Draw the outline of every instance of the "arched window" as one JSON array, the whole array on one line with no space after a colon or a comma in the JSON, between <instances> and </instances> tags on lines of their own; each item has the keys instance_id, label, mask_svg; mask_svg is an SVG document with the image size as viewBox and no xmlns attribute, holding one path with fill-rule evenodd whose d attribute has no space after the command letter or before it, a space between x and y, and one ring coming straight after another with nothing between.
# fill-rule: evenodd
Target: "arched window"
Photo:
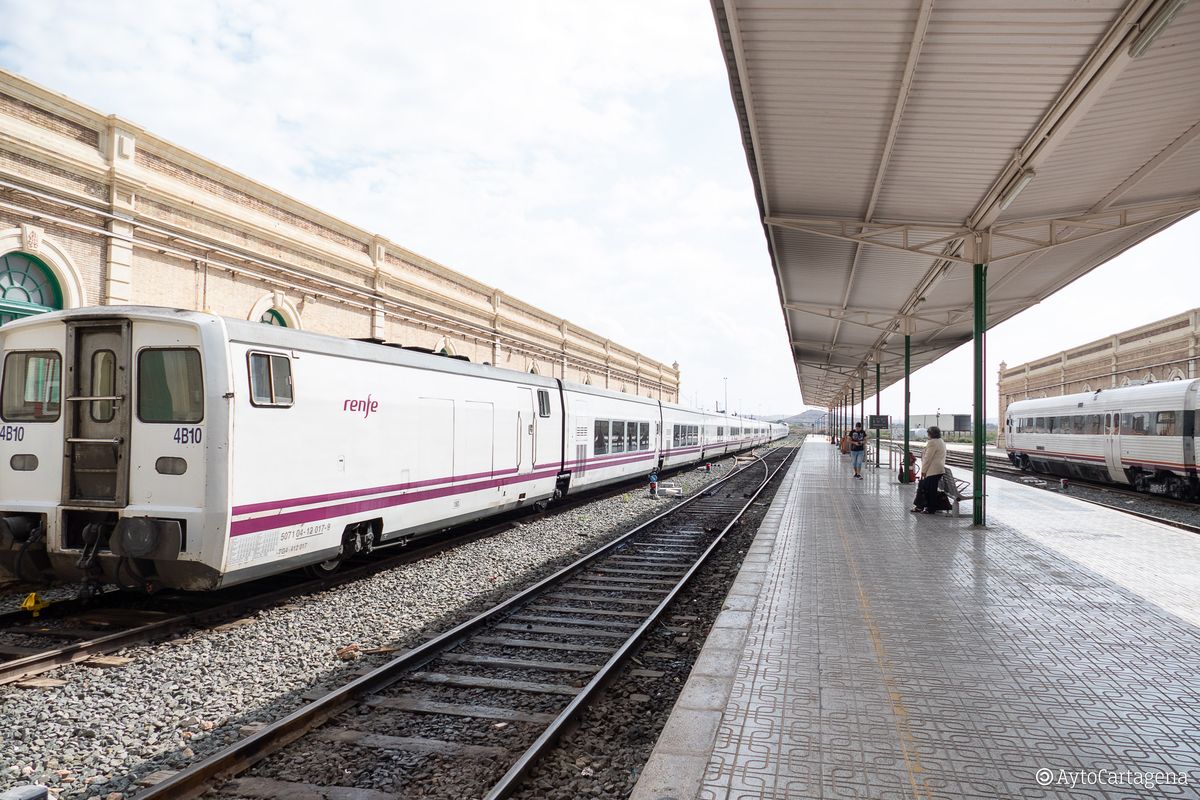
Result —
<instances>
[{"instance_id":1,"label":"arched window","mask_svg":"<svg viewBox=\"0 0 1200 800\"><path fill-rule=\"evenodd\" d=\"M288 327L286 320L280 312L274 308L270 308L262 314L259 321L265 324L273 325L283 327Z\"/></svg>"},{"instance_id":2,"label":"arched window","mask_svg":"<svg viewBox=\"0 0 1200 800\"><path fill-rule=\"evenodd\" d=\"M62 292L51 270L37 258L22 252L12 252L0 257L0 324L21 318L62 308Z\"/></svg>"},{"instance_id":3,"label":"arched window","mask_svg":"<svg viewBox=\"0 0 1200 800\"><path fill-rule=\"evenodd\" d=\"M288 299L283 291L273 291L264 294L254 303L246 317L247 320L275 326L298 330L302 329L300 309Z\"/></svg>"}]
</instances>

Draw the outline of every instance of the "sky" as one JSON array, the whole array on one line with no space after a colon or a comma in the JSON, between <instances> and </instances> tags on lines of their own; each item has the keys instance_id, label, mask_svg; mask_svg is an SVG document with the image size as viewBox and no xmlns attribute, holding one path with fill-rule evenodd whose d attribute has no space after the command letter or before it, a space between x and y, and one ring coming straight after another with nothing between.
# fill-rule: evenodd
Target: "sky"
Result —
<instances>
[{"instance_id":1,"label":"sky","mask_svg":"<svg viewBox=\"0 0 1200 800\"><path fill-rule=\"evenodd\" d=\"M281 0L210 0L206 2L36 2L0 0L0 65L107 114L119 115L177 144L655 359L682 365L682 402L712 408L717 402L744 413L797 413L803 407L711 11L697 0L590 3L534 2L349 2L336 4ZM1002 359L1013 365L1200 304L1194 285L1200 220L1187 220L992 331L988 341L989 407L994 408L996 368ZM913 375L913 413L970 412L970 345ZM883 392L883 413L901 414L900 388Z\"/></svg>"}]
</instances>

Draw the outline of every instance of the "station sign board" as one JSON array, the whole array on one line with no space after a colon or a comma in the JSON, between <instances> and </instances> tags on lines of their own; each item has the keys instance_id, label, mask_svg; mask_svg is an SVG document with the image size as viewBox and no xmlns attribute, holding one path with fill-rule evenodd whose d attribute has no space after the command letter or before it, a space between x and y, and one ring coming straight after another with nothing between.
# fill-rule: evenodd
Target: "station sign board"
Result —
<instances>
[{"instance_id":1,"label":"station sign board","mask_svg":"<svg viewBox=\"0 0 1200 800\"><path fill-rule=\"evenodd\" d=\"M875 430L888 430L890 426L890 415L868 415L868 429Z\"/></svg>"}]
</instances>

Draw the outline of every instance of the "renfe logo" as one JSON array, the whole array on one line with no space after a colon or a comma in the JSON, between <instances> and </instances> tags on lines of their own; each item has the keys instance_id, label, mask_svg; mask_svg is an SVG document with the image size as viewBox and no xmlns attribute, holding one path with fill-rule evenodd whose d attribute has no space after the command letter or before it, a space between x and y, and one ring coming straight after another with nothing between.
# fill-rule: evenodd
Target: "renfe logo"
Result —
<instances>
[{"instance_id":1,"label":"renfe logo","mask_svg":"<svg viewBox=\"0 0 1200 800\"><path fill-rule=\"evenodd\" d=\"M351 412L363 412L364 419L378 410L379 405L379 401L373 400L370 393L365 400L359 399L348 399L344 401L343 410Z\"/></svg>"}]
</instances>

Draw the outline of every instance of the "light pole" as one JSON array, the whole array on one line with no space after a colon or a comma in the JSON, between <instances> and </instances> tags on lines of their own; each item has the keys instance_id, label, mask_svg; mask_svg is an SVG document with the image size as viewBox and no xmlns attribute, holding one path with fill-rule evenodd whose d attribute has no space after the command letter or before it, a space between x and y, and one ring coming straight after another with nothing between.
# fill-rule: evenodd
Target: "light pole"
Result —
<instances>
[{"instance_id":1,"label":"light pole","mask_svg":"<svg viewBox=\"0 0 1200 800\"><path fill-rule=\"evenodd\" d=\"M724 385L724 403L725 401L724 410L727 415L728 413L728 377L723 377Z\"/></svg>"}]
</instances>

